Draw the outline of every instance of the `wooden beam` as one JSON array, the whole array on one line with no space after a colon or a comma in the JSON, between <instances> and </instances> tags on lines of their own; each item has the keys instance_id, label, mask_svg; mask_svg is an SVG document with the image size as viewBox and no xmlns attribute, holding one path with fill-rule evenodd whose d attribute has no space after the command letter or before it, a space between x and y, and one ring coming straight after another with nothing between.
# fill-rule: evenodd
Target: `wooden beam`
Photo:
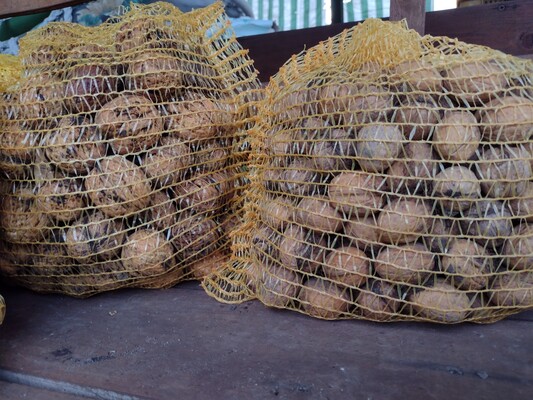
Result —
<instances>
[{"instance_id":1,"label":"wooden beam","mask_svg":"<svg viewBox=\"0 0 533 400\"><path fill-rule=\"evenodd\" d=\"M62 8L87 2L89 0L0 0L1 3L0 8L0 18L3 18L21 15L30 14Z\"/></svg>"},{"instance_id":2,"label":"wooden beam","mask_svg":"<svg viewBox=\"0 0 533 400\"><path fill-rule=\"evenodd\" d=\"M395 21L406 19L408 24L409 28L416 30L419 34L424 35L425 33L425 0L391 0L390 9L390 20Z\"/></svg>"}]
</instances>

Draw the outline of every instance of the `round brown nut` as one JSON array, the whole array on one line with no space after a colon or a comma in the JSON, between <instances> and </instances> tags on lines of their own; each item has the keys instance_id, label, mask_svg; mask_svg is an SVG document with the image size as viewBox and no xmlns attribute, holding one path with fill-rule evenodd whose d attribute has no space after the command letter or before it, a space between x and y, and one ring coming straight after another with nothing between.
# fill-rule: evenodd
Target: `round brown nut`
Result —
<instances>
[{"instance_id":1,"label":"round brown nut","mask_svg":"<svg viewBox=\"0 0 533 400\"><path fill-rule=\"evenodd\" d=\"M394 115L393 120L399 127L402 131L405 138L411 140L427 140L431 135L440 118L438 103L430 96L409 96L401 100L399 105Z\"/></svg>"},{"instance_id":2,"label":"round brown nut","mask_svg":"<svg viewBox=\"0 0 533 400\"><path fill-rule=\"evenodd\" d=\"M140 229L129 236L122 247L121 258L124 268L128 272L133 275L142 276L155 276L163 274L173 266L174 260L174 251L171 243L167 240L163 234L152 229Z\"/></svg>"},{"instance_id":3,"label":"round brown nut","mask_svg":"<svg viewBox=\"0 0 533 400\"><path fill-rule=\"evenodd\" d=\"M410 300L412 303L413 312L413 317L443 323L457 323L463 321L471 311L470 306L470 301L466 293L460 291L451 285L438 279L433 286L417 292L410 296Z\"/></svg>"},{"instance_id":4,"label":"round brown nut","mask_svg":"<svg viewBox=\"0 0 533 400\"><path fill-rule=\"evenodd\" d=\"M362 171L355 171L353 172L344 172L334 177L328 186L328 193L331 205L335 207L350 218L357 215L362 217L373 213L377 211L382 207L384 200L383 189L384 191L385 181L383 177Z\"/></svg>"},{"instance_id":5,"label":"round brown nut","mask_svg":"<svg viewBox=\"0 0 533 400\"><path fill-rule=\"evenodd\" d=\"M272 107L275 121L282 123L285 122L293 122L297 120L307 118L308 116L313 114L307 105L316 95L316 90L311 88L291 88L278 95L282 97L275 98Z\"/></svg>"},{"instance_id":6,"label":"round brown nut","mask_svg":"<svg viewBox=\"0 0 533 400\"><path fill-rule=\"evenodd\" d=\"M205 141L200 141L192 143L190 147L191 159L192 157L191 165L193 168L194 173L205 173L209 171L216 171L223 170L229 163L233 161L232 158L231 148L229 144L227 145L220 142L220 141L207 140Z\"/></svg>"},{"instance_id":7,"label":"round brown nut","mask_svg":"<svg viewBox=\"0 0 533 400\"><path fill-rule=\"evenodd\" d=\"M259 203L259 210L262 222L269 227L276 230L282 230L292 221L295 210L295 207L292 201L286 198L280 196L272 197L268 197L263 201Z\"/></svg>"},{"instance_id":8,"label":"round brown nut","mask_svg":"<svg viewBox=\"0 0 533 400\"><path fill-rule=\"evenodd\" d=\"M212 139L220 135L227 126L232 117L230 113L219 106L212 100L207 97L198 94L188 98L167 104L164 115L164 125L166 130L171 134L185 141L194 141L199 140Z\"/></svg>"},{"instance_id":9,"label":"round brown nut","mask_svg":"<svg viewBox=\"0 0 533 400\"><path fill-rule=\"evenodd\" d=\"M315 196L316 197L308 197L301 200L295 209L295 222L309 229L319 232L338 232L343 226L342 215L338 213L335 207L330 204L327 198Z\"/></svg>"},{"instance_id":10,"label":"round brown nut","mask_svg":"<svg viewBox=\"0 0 533 400\"><path fill-rule=\"evenodd\" d=\"M171 230L173 243L180 257L186 262L203 257L211 253L221 246L221 239L217 224L214 220L203 215L193 214L186 211L179 214L177 224Z\"/></svg>"},{"instance_id":11,"label":"round brown nut","mask_svg":"<svg viewBox=\"0 0 533 400\"><path fill-rule=\"evenodd\" d=\"M382 248L375 260L374 267L377 274L383 278L394 282L420 285L424 284L430 276L435 266L435 255L427 250L424 245L418 243L395 247L387 246Z\"/></svg>"},{"instance_id":12,"label":"round brown nut","mask_svg":"<svg viewBox=\"0 0 533 400\"><path fill-rule=\"evenodd\" d=\"M95 122L103 136L110 140L110 144L113 150L116 154L123 155L135 153L147 150L155 145L161 137L163 130L163 122L153 102L146 97L128 94L122 94L107 103L96 113Z\"/></svg>"},{"instance_id":13,"label":"round brown nut","mask_svg":"<svg viewBox=\"0 0 533 400\"><path fill-rule=\"evenodd\" d=\"M3 232L3 237L8 241L16 243L21 243L36 242L44 239L48 223L48 219L36 206L36 197L31 188L20 187L7 194L2 195L0 199L1 206L0 221L0 226Z\"/></svg>"},{"instance_id":14,"label":"round brown nut","mask_svg":"<svg viewBox=\"0 0 533 400\"><path fill-rule=\"evenodd\" d=\"M360 312L366 318L375 321L391 321L398 315L401 304L398 286L379 280L373 280L368 282L363 289L361 289L356 301Z\"/></svg>"},{"instance_id":15,"label":"round brown nut","mask_svg":"<svg viewBox=\"0 0 533 400\"><path fill-rule=\"evenodd\" d=\"M118 81L110 66L102 61L101 62L92 64L83 64L73 67L69 72L67 81L64 92L65 102L68 109L73 113L92 112L99 109L103 105L110 101L113 93L118 92Z\"/></svg>"},{"instance_id":16,"label":"round brown nut","mask_svg":"<svg viewBox=\"0 0 533 400\"><path fill-rule=\"evenodd\" d=\"M409 90L423 91L428 92L442 92L442 88L443 80L441 75L437 69L427 61L419 59L420 60L413 60L405 61L397 65L394 69L394 74L391 79L393 84L401 87L406 84Z\"/></svg>"},{"instance_id":17,"label":"round brown nut","mask_svg":"<svg viewBox=\"0 0 533 400\"><path fill-rule=\"evenodd\" d=\"M137 166L122 156L114 156L98 161L85 180L85 186L87 190L89 198L96 207L110 217L121 216L126 216L142 210L149 205L151 189L148 178L139 166Z\"/></svg>"},{"instance_id":18,"label":"round brown nut","mask_svg":"<svg viewBox=\"0 0 533 400\"><path fill-rule=\"evenodd\" d=\"M480 183L474 173L465 167L454 165L445 169L436 175L433 186L434 190L434 195L439 198L438 202L444 214L449 215L453 215L466 210L472 206L477 199L481 197L481 188Z\"/></svg>"},{"instance_id":19,"label":"round brown nut","mask_svg":"<svg viewBox=\"0 0 533 400\"><path fill-rule=\"evenodd\" d=\"M503 145L501 146L487 146L482 149L479 156L479 160L475 166L477 174L481 182L481 188L487 197L500 198L512 198L521 196L526 190L529 181L533 176L533 172L530 163L532 156L523 146L511 146Z\"/></svg>"},{"instance_id":20,"label":"round brown nut","mask_svg":"<svg viewBox=\"0 0 533 400\"><path fill-rule=\"evenodd\" d=\"M470 236L480 244L492 250L496 250L503 244L505 240L513 235L512 215L507 204L499 201L493 201L481 200L476 203L466 212L461 220L461 226L463 234Z\"/></svg>"},{"instance_id":21,"label":"round brown nut","mask_svg":"<svg viewBox=\"0 0 533 400\"><path fill-rule=\"evenodd\" d=\"M347 312L352 302L352 298L351 294L347 288L342 288L323 279L317 278L310 278L303 286L300 291L298 298L300 302L302 311L314 317L325 319L337 319Z\"/></svg>"},{"instance_id":22,"label":"round brown nut","mask_svg":"<svg viewBox=\"0 0 533 400\"><path fill-rule=\"evenodd\" d=\"M216 212L227 204L233 194L234 183L230 174L224 171L222 171L192 178L177 185L173 188L177 203L180 209L190 209L197 213L205 213Z\"/></svg>"},{"instance_id":23,"label":"round brown nut","mask_svg":"<svg viewBox=\"0 0 533 400\"><path fill-rule=\"evenodd\" d=\"M372 255L377 254L377 252L382 245L380 242L381 232L377 224L377 220L373 215L368 217L358 217L348 220L345 224L345 235L351 240L353 245L357 246L361 250L367 252Z\"/></svg>"},{"instance_id":24,"label":"round brown nut","mask_svg":"<svg viewBox=\"0 0 533 400\"><path fill-rule=\"evenodd\" d=\"M533 264L533 224L529 223L524 223L519 226L514 237L508 239L503 249L503 253L507 258L509 270L528 270Z\"/></svg>"},{"instance_id":25,"label":"round brown nut","mask_svg":"<svg viewBox=\"0 0 533 400\"><path fill-rule=\"evenodd\" d=\"M482 103L488 100L499 92L503 90L509 85L505 73L505 67L493 60L485 61L474 61L466 60L461 56L457 56L456 61L451 63L444 72L445 76L444 87L453 95L459 99L470 104L475 103Z\"/></svg>"},{"instance_id":26,"label":"round brown nut","mask_svg":"<svg viewBox=\"0 0 533 400\"><path fill-rule=\"evenodd\" d=\"M467 111L448 111L445 115L435 129L433 140L433 146L442 159L446 161L468 161L476 152L480 143L481 135L476 119L473 114Z\"/></svg>"},{"instance_id":27,"label":"round brown nut","mask_svg":"<svg viewBox=\"0 0 533 400\"><path fill-rule=\"evenodd\" d=\"M483 108L478 111L477 115L482 127L481 132L484 139L490 142L526 142L531 139L533 132L533 123L530 116L533 115L533 100L523 97L517 96L515 97L507 96L501 98L492 100Z\"/></svg>"},{"instance_id":28,"label":"round brown nut","mask_svg":"<svg viewBox=\"0 0 533 400\"><path fill-rule=\"evenodd\" d=\"M179 59L167 52L161 51L149 50L134 55L127 63L126 88L132 91L148 91L155 100L165 99L171 97L177 89L183 85L183 78Z\"/></svg>"},{"instance_id":29,"label":"round brown nut","mask_svg":"<svg viewBox=\"0 0 533 400\"><path fill-rule=\"evenodd\" d=\"M81 218L70 226L66 232L65 239L68 254L73 258L80 261L81 263L85 263L89 260L111 260L120 254L125 235L125 226L124 221L120 218L111 219L101 212L97 211L86 214Z\"/></svg>"},{"instance_id":30,"label":"round brown nut","mask_svg":"<svg viewBox=\"0 0 533 400\"><path fill-rule=\"evenodd\" d=\"M279 245L279 261L283 267L308 273L316 274L320 267L324 258L326 245L325 239L316 235L300 226L292 224L287 227L282 235L281 241Z\"/></svg>"},{"instance_id":31,"label":"round brown nut","mask_svg":"<svg viewBox=\"0 0 533 400\"><path fill-rule=\"evenodd\" d=\"M527 187L525 191L521 196L514 198L509 201L509 205L512 211L514 217L520 217L524 219L528 222L533 222L533 182L529 181L527 184Z\"/></svg>"},{"instance_id":32,"label":"round brown nut","mask_svg":"<svg viewBox=\"0 0 533 400\"><path fill-rule=\"evenodd\" d=\"M35 159L35 150L36 150L39 138L39 134L32 130L24 129L22 125L15 121L6 121L3 125L0 131L0 155L2 159L2 164L6 163L10 164L23 163L29 163Z\"/></svg>"},{"instance_id":33,"label":"round brown nut","mask_svg":"<svg viewBox=\"0 0 533 400\"><path fill-rule=\"evenodd\" d=\"M202 280L209 275L221 268L229 261L230 255L224 251L218 250L206 257L194 262L189 268L190 269L192 278L198 280Z\"/></svg>"},{"instance_id":34,"label":"round brown nut","mask_svg":"<svg viewBox=\"0 0 533 400\"><path fill-rule=\"evenodd\" d=\"M270 170L273 172L279 172L277 179L277 183L281 191L288 194L301 196L317 194L319 189L319 182L323 176L315 170L312 160L308 158L295 158L287 167L282 170Z\"/></svg>"},{"instance_id":35,"label":"round brown nut","mask_svg":"<svg viewBox=\"0 0 533 400\"><path fill-rule=\"evenodd\" d=\"M370 275L370 260L364 252L355 247L349 246L344 246L339 248L331 250L327 256L324 264L322 268L325 276L338 284L354 287L358 287L364 284Z\"/></svg>"},{"instance_id":36,"label":"round brown nut","mask_svg":"<svg viewBox=\"0 0 533 400\"><path fill-rule=\"evenodd\" d=\"M297 298L301 287L302 279L301 275L292 270L279 266L274 265L267 267L260 264L257 268L259 271L259 280L257 283L257 298L267 306L282 308L289 306Z\"/></svg>"},{"instance_id":37,"label":"round brown nut","mask_svg":"<svg viewBox=\"0 0 533 400\"><path fill-rule=\"evenodd\" d=\"M332 116L337 121L353 125L385 120L388 113L392 108L393 102L393 96L389 91L381 87L370 84L358 84L347 82L327 84L321 87L319 92L320 104L319 102L320 111L325 115Z\"/></svg>"},{"instance_id":38,"label":"round brown nut","mask_svg":"<svg viewBox=\"0 0 533 400\"><path fill-rule=\"evenodd\" d=\"M24 121L25 125L38 129L43 129L51 116L61 115L63 107L63 97L64 85L60 80L50 75L45 74L43 75L33 75L21 84L19 96L19 105L21 114L19 118Z\"/></svg>"},{"instance_id":39,"label":"round brown nut","mask_svg":"<svg viewBox=\"0 0 533 400\"><path fill-rule=\"evenodd\" d=\"M441 269L446 273L451 274L452 284L459 289L471 291L478 291L486 287L488 284L489 275L492 269L492 259L487 251L473 240L457 238L451 241L447 249L442 256L441 263Z\"/></svg>"},{"instance_id":40,"label":"round brown nut","mask_svg":"<svg viewBox=\"0 0 533 400\"><path fill-rule=\"evenodd\" d=\"M524 271L520 273L507 273L496 276L492 284L491 302L497 306L502 307L519 307L528 308L533 305L533 274L529 271Z\"/></svg>"},{"instance_id":41,"label":"round brown nut","mask_svg":"<svg viewBox=\"0 0 533 400\"><path fill-rule=\"evenodd\" d=\"M179 139L172 136L166 136L161 139L158 145L146 153L142 160L142 166L147 176L151 179L155 187L166 187L175 185L182 181L186 174L189 167L193 166L193 156L188 146Z\"/></svg>"},{"instance_id":42,"label":"round brown nut","mask_svg":"<svg viewBox=\"0 0 533 400\"><path fill-rule=\"evenodd\" d=\"M454 238L460 235L460 225L457 220L447 219L440 217L433 217L431 223L431 225L428 231L428 234L424 236L423 241L427 248L437 254L441 254L445 252L448 247L448 243Z\"/></svg>"},{"instance_id":43,"label":"round brown nut","mask_svg":"<svg viewBox=\"0 0 533 400\"><path fill-rule=\"evenodd\" d=\"M272 265L279 256L278 250L280 241L281 241L282 237L277 231L267 226L261 226L253 231L251 239L251 255L253 262L257 261L257 265Z\"/></svg>"},{"instance_id":44,"label":"round brown nut","mask_svg":"<svg viewBox=\"0 0 533 400\"><path fill-rule=\"evenodd\" d=\"M63 222L68 222L79 217L83 210L85 204L84 197L84 192L82 184L77 179L67 178L67 179L47 181L39 188L36 196L35 203L36 208L42 213L52 219L52 221Z\"/></svg>"},{"instance_id":45,"label":"round brown nut","mask_svg":"<svg viewBox=\"0 0 533 400\"><path fill-rule=\"evenodd\" d=\"M174 201L166 191L160 191L162 190L153 192L150 202L150 207L145 211L135 216L133 226L141 226L154 229L160 232L163 232L174 227L177 220L178 210Z\"/></svg>"},{"instance_id":46,"label":"round brown nut","mask_svg":"<svg viewBox=\"0 0 533 400\"><path fill-rule=\"evenodd\" d=\"M404 148L403 158L399 159L393 163L387 172L387 185L390 191L394 193L405 193L412 194L420 192L425 194L430 193L431 184L431 180L436 173L437 163L432 148L428 143L415 141L407 144Z\"/></svg>"},{"instance_id":47,"label":"round brown nut","mask_svg":"<svg viewBox=\"0 0 533 400\"><path fill-rule=\"evenodd\" d=\"M429 218L431 215L431 211L427 204L420 200L399 197L384 206L377 220L377 224L381 232L381 239L384 243L403 244L416 241L418 238L426 233L430 225Z\"/></svg>"},{"instance_id":48,"label":"round brown nut","mask_svg":"<svg viewBox=\"0 0 533 400\"><path fill-rule=\"evenodd\" d=\"M353 164L353 157L355 153L355 141L353 140L349 131L342 129L329 129L326 134L312 143L309 154L311 156L315 166L318 171L329 172L335 171L350 170Z\"/></svg>"},{"instance_id":49,"label":"round brown nut","mask_svg":"<svg viewBox=\"0 0 533 400\"><path fill-rule=\"evenodd\" d=\"M44 138L45 152L46 156L53 164L66 173L79 174L87 174L94 165L95 161L103 158L106 154L106 144L103 142L100 134L92 123L90 118L84 115L77 116L68 116L61 119L56 129L48 133Z\"/></svg>"},{"instance_id":50,"label":"round brown nut","mask_svg":"<svg viewBox=\"0 0 533 400\"><path fill-rule=\"evenodd\" d=\"M361 169L368 172L384 172L401 154L404 137L400 130L396 126L388 125L378 125L374 124L365 126L360 130L357 136L356 152Z\"/></svg>"},{"instance_id":51,"label":"round brown nut","mask_svg":"<svg viewBox=\"0 0 533 400\"><path fill-rule=\"evenodd\" d=\"M117 52L128 53L136 51L144 50L148 48L155 48L166 47L170 42L172 35L168 28L154 19L148 18L139 18L122 22L116 31L114 43Z\"/></svg>"}]
</instances>

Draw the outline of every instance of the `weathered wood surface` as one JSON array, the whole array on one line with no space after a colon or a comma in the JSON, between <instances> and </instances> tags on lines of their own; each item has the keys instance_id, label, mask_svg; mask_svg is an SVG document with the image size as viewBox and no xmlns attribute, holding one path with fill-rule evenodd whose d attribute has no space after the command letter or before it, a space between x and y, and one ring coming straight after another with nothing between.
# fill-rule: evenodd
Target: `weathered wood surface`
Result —
<instances>
[{"instance_id":1,"label":"weathered wood surface","mask_svg":"<svg viewBox=\"0 0 533 400\"><path fill-rule=\"evenodd\" d=\"M83 300L51 295L41 295L18 289L1 288L7 302L7 317L0 329L0 380L0 399L18 398L4 395L14 376L23 376L27 385L34 381L57 382L57 388L67 394L96 393L103 399L147 398L152 399L282 399L424 398L529 399L533 389L533 366L532 313L524 313L491 325L468 324L449 326L414 323L378 324L361 321L330 322L318 320L292 312L267 309L257 301L233 306L218 303L209 297L194 283L184 283L172 289L157 291L127 290L104 294ZM61 399L49 388L39 393L41 399Z\"/></svg>"},{"instance_id":2,"label":"weathered wood surface","mask_svg":"<svg viewBox=\"0 0 533 400\"><path fill-rule=\"evenodd\" d=\"M422 35L425 33L425 0L390 0L390 20L397 21L406 19L409 27Z\"/></svg>"}]
</instances>

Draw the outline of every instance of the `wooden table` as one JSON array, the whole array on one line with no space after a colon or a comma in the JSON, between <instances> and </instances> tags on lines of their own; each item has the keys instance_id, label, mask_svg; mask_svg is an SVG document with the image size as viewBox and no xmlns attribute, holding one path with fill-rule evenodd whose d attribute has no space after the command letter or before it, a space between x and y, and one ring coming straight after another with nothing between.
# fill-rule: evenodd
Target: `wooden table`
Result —
<instances>
[{"instance_id":1,"label":"wooden table","mask_svg":"<svg viewBox=\"0 0 533 400\"><path fill-rule=\"evenodd\" d=\"M533 312L522 313L491 325L464 324L455 326L446 326L418 323L377 324L363 321L321 321L293 312L270 309L255 301L236 306L222 304L207 296L194 281L161 291L125 290L103 294L82 300L55 295L42 295L19 289L0 288L8 303L6 320L0 328L0 398L4 400L25 398L48 400L74 399L81 395L101 399L302 399L374 399L397 398L422 399L530 399L533 391Z\"/></svg>"}]
</instances>

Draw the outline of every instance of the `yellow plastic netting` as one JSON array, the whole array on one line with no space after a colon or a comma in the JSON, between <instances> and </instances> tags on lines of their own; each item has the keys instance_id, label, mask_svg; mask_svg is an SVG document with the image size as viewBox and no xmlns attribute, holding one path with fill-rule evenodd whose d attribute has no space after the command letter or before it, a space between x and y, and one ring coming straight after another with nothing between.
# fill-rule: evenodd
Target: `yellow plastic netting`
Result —
<instances>
[{"instance_id":1,"label":"yellow plastic netting","mask_svg":"<svg viewBox=\"0 0 533 400\"><path fill-rule=\"evenodd\" d=\"M236 224L238 205L242 200L246 155L242 134L247 122L250 105L248 100L259 87L252 61L237 42L220 3L187 14L167 3L156 3L144 6L132 4L130 10L106 24L91 28L68 23L52 23L25 36L19 45L23 71L20 83L6 90L2 98L0 144L1 195L0 222L2 243L0 249L0 273L10 280L40 292L62 292L76 297L127 286L152 288L167 287L186 279L199 279L226 260L229 252L228 231Z\"/></svg>"},{"instance_id":2,"label":"yellow plastic netting","mask_svg":"<svg viewBox=\"0 0 533 400\"><path fill-rule=\"evenodd\" d=\"M533 306L533 64L485 47L471 45L445 37L420 36L403 24L371 19L291 58L269 82L253 128L249 130L251 145L250 187L246 194L245 222L233 236L234 255L224 268L207 277L203 284L209 294L224 302L238 302L255 298L269 306L291 309L323 319L357 318L378 321L418 320L452 324L464 321L491 322Z\"/></svg>"}]
</instances>

